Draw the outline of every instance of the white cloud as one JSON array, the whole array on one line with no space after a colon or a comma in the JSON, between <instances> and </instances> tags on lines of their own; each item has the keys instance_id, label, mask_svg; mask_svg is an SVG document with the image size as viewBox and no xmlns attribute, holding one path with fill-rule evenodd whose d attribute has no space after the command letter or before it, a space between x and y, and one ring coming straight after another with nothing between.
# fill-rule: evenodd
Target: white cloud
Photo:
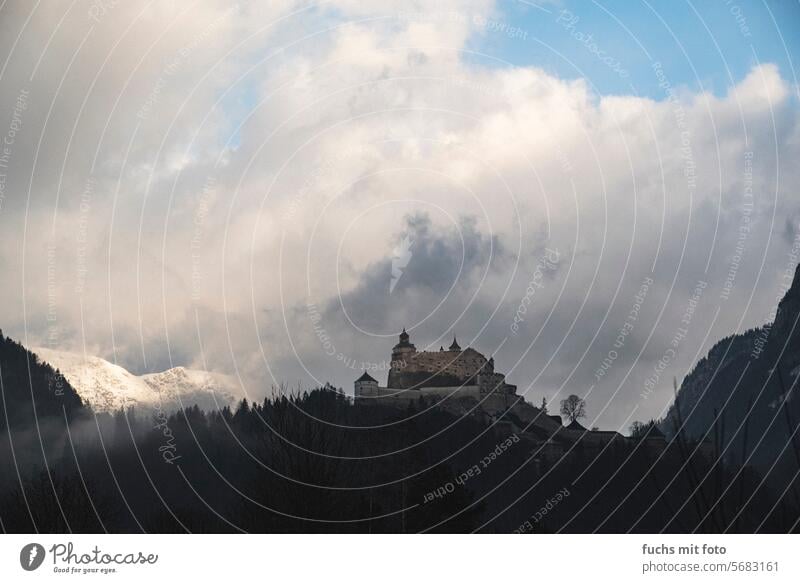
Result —
<instances>
[{"instance_id":1,"label":"white cloud","mask_svg":"<svg viewBox=\"0 0 800 583\"><path fill-rule=\"evenodd\" d=\"M94 27L78 10L53 34L62 13L55 7L41 8L33 17L0 85L3 104L13 101L21 88L30 87L32 103L25 115L2 212L2 270L15 285L4 286L0 316L5 332L45 345L54 324L61 347L113 352L132 369L201 364L272 383L312 377L349 386L353 371L324 353L305 306L310 297L325 315L326 331L352 359L370 361L384 359L393 341L364 335L342 316L338 298L359 298L366 312L379 305L393 313L369 319L376 333L389 334L406 319L419 321L436 309L414 335L432 342L452 328L489 353L502 342L545 244L562 252L564 264L536 297L536 310L497 357L522 389L535 378L531 399L559 390L584 393L615 337L643 277L652 274L655 281L631 342L591 400L599 411L632 365L634 369L601 423L622 422L632 402L653 416L669 397L671 378L664 378L664 392L644 402L638 397L644 377L668 344L697 279L710 281L707 310L695 320L670 375L681 376L701 351L716 304L724 307L706 342L764 319L772 306L786 243L772 217L796 216L797 168L783 162L798 158L798 114L787 83L770 63L755 68L723 97L681 91L676 100L594 95L584 80L562 80L532 67L485 68L468 62L460 51L473 34L485 34L471 14L494 15L492 3L439 3L435 15L422 3L384 4L340 1L307 10L303 4L205 3L188 9L179 3L149 9L136 21L142 5L117 5ZM395 292L370 303L366 295L408 227L407 217L429 218L427 271L414 271L414 256ZM720 304L718 291L726 278L742 219L745 152L752 151L756 205L733 300ZM473 262L454 281L432 286L426 278L451 274L436 268L436 237L445 250L463 244ZM15 36L28 13L23 3L11 4L0 37ZM95 151L98 155L91 196L81 204ZM687 180L687 150L696 167L694 189ZM223 149L235 126L244 122L235 147ZM51 33L53 37L32 82L27 81ZM552 308L553 313L534 347L526 350ZM62 75L87 32L87 39L61 84ZM57 248L48 273L47 245ZM38 138L44 127L42 147L33 169ZM47 322L48 304L55 306L55 322ZM745 306L758 277L759 294ZM690 139L688 151L677 115Z\"/></svg>"}]
</instances>

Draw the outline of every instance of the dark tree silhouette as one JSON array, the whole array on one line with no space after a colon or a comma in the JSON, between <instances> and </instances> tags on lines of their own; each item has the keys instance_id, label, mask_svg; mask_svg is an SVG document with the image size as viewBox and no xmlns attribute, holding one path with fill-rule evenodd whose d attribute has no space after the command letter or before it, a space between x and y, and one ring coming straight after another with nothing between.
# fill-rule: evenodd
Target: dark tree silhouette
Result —
<instances>
[{"instance_id":1,"label":"dark tree silhouette","mask_svg":"<svg viewBox=\"0 0 800 583\"><path fill-rule=\"evenodd\" d=\"M569 494L535 526L535 532L755 532L789 532L797 528L800 506L792 492L764 487L762 476L737 455L729 461L722 456L724 428L722 411L713 446L685 435L677 402L676 437L669 442L653 421L641 425L642 438L598 448L582 441L552 454L562 437L520 420L513 407L497 419L440 408L433 399L420 399L403 408L361 405L330 385L303 393L274 389L272 397L204 413L196 406L157 417L132 410L90 415L69 386L58 387L59 375L18 344L3 338L0 344L0 372L9 424L0 439L0 529L6 532L275 532L512 532L569 483ZM574 395L565 400L568 418L585 416L585 402Z\"/></svg>"},{"instance_id":2,"label":"dark tree silhouette","mask_svg":"<svg viewBox=\"0 0 800 583\"><path fill-rule=\"evenodd\" d=\"M562 416L566 417L570 422L574 422L586 416L586 407L585 400L576 395L572 395L561 401L560 411Z\"/></svg>"}]
</instances>

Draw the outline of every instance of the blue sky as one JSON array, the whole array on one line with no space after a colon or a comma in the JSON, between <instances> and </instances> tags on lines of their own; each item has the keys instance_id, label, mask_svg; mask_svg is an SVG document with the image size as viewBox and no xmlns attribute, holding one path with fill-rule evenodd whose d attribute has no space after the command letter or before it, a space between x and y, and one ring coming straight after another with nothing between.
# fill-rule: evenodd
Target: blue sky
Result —
<instances>
[{"instance_id":1,"label":"blue sky","mask_svg":"<svg viewBox=\"0 0 800 583\"><path fill-rule=\"evenodd\" d=\"M778 65L781 77L794 86L798 86L800 42L800 0L789 0L766 3L759 0L712 0L691 2L686 0L607 0L601 3L590 0L560 0L554 1L498 0L496 19L487 20L470 12L459 14L462 18L481 23L467 45L463 60L490 67L529 66L540 68L561 79L586 79L593 91L600 95L635 95L660 100L665 98L664 90L660 89L652 65L658 61L671 85L695 93L704 90L721 97L757 64L772 63ZM229 93L223 108L231 122L223 133L226 146L236 148L241 144L239 132L228 135L257 104L257 78L251 78ZM306 32L327 27L323 15L334 14L346 21L350 17L334 7L327 7L326 11L304 15L302 21ZM592 49L600 51L615 64L604 64Z\"/></svg>"},{"instance_id":2,"label":"blue sky","mask_svg":"<svg viewBox=\"0 0 800 583\"><path fill-rule=\"evenodd\" d=\"M660 61L673 86L684 86L696 92L701 87L718 95L724 94L727 88L744 77L753 64L769 62L777 64L783 78L797 85L797 56L800 52L800 2L790 1L765 3L757 0L737 0L652 2L615 0L599 2L567 0L556 4L543 4L540 10L527 3L515 0L500 4L504 21L510 26L520 27L521 33L514 35L490 30L473 39L472 48L517 65L530 65L540 67L563 78L587 77L599 94L635 94L656 98L664 98L651 68L652 61ZM619 62L628 75L624 76L599 60L584 43L588 35L592 35L592 42L609 57ZM561 10L568 10L573 16L571 21Z\"/></svg>"}]
</instances>

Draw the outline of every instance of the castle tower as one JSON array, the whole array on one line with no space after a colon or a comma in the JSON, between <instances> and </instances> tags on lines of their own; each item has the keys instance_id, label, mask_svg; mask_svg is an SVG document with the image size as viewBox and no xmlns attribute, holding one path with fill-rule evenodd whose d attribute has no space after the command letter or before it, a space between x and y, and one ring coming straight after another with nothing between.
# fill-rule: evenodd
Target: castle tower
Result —
<instances>
[{"instance_id":1,"label":"castle tower","mask_svg":"<svg viewBox=\"0 0 800 583\"><path fill-rule=\"evenodd\" d=\"M409 336L404 327L403 330L399 336L399 342L392 348L392 368L395 368L395 362L397 362L399 367L404 366L409 360L412 355L416 353L416 348L414 344L410 343Z\"/></svg>"},{"instance_id":2,"label":"castle tower","mask_svg":"<svg viewBox=\"0 0 800 583\"><path fill-rule=\"evenodd\" d=\"M391 363L387 381L387 386L391 388L399 388L397 382L400 377L403 370L411 363L413 358L416 354L416 346L410 342L409 336L404 327L399 337L399 342L393 347L391 357Z\"/></svg>"},{"instance_id":3,"label":"castle tower","mask_svg":"<svg viewBox=\"0 0 800 583\"><path fill-rule=\"evenodd\" d=\"M365 373L354 382L354 394L356 398L364 396L376 396L378 392L378 381L370 376L366 371Z\"/></svg>"},{"instance_id":4,"label":"castle tower","mask_svg":"<svg viewBox=\"0 0 800 583\"><path fill-rule=\"evenodd\" d=\"M455 334L453 342L449 348L450 351L461 351L461 347L460 347L457 342Z\"/></svg>"}]
</instances>

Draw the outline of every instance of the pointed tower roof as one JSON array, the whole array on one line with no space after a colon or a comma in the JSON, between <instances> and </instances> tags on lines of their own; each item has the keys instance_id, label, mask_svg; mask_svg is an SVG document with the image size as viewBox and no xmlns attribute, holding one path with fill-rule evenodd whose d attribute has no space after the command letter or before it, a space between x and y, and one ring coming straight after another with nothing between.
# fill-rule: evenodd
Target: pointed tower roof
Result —
<instances>
[{"instance_id":1,"label":"pointed tower roof","mask_svg":"<svg viewBox=\"0 0 800 583\"><path fill-rule=\"evenodd\" d=\"M362 376L358 378L356 382L373 382L377 383L378 381L372 377L365 371L362 375Z\"/></svg>"},{"instance_id":2,"label":"pointed tower roof","mask_svg":"<svg viewBox=\"0 0 800 583\"><path fill-rule=\"evenodd\" d=\"M460 351L461 349L457 342L456 337L454 334L454 338L453 342L449 348L450 351Z\"/></svg>"},{"instance_id":3,"label":"pointed tower roof","mask_svg":"<svg viewBox=\"0 0 800 583\"><path fill-rule=\"evenodd\" d=\"M404 327L399 336L399 343L393 348L414 348L414 345L410 343L409 338L410 340L409 334L407 333Z\"/></svg>"}]
</instances>

